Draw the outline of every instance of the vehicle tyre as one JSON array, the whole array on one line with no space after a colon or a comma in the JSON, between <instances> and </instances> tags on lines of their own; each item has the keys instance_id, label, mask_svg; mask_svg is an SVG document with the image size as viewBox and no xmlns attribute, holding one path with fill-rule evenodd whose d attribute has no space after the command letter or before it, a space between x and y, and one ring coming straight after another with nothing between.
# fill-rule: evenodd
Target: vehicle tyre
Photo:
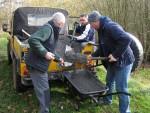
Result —
<instances>
[{"instance_id":1,"label":"vehicle tyre","mask_svg":"<svg viewBox=\"0 0 150 113\"><path fill-rule=\"evenodd\" d=\"M139 38L137 38L133 35L129 33L128 34L132 40L132 44L131 42L130 46L133 52L135 59L134 64L133 62L132 72L136 70L141 64L143 60L143 48L141 42L137 39Z\"/></svg>"},{"instance_id":2,"label":"vehicle tyre","mask_svg":"<svg viewBox=\"0 0 150 113\"><path fill-rule=\"evenodd\" d=\"M18 92L25 92L26 91L26 87L21 83L21 76L18 74L17 69L17 61L15 57L12 61L12 64L13 68L12 66L13 72L13 83L14 89Z\"/></svg>"}]
</instances>

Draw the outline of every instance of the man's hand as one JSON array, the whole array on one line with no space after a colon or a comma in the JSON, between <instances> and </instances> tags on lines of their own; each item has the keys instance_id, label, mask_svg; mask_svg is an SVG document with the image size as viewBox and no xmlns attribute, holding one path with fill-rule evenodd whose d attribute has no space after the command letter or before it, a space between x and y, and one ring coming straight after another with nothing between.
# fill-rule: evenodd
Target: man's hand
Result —
<instances>
[{"instance_id":1,"label":"man's hand","mask_svg":"<svg viewBox=\"0 0 150 113\"><path fill-rule=\"evenodd\" d=\"M109 62L116 62L117 60L118 59L114 58L115 57L111 54L108 56Z\"/></svg>"},{"instance_id":2,"label":"man's hand","mask_svg":"<svg viewBox=\"0 0 150 113\"><path fill-rule=\"evenodd\" d=\"M64 65L64 61L61 57L60 60L61 65Z\"/></svg>"},{"instance_id":3,"label":"man's hand","mask_svg":"<svg viewBox=\"0 0 150 113\"><path fill-rule=\"evenodd\" d=\"M54 57L55 55L53 53L49 52L47 52L45 56L45 57L47 60L51 60L56 59Z\"/></svg>"},{"instance_id":4,"label":"man's hand","mask_svg":"<svg viewBox=\"0 0 150 113\"><path fill-rule=\"evenodd\" d=\"M90 66L92 62L92 57L93 56L89 55L87 57L87 66Z\"/></svg>"}]
</instances>

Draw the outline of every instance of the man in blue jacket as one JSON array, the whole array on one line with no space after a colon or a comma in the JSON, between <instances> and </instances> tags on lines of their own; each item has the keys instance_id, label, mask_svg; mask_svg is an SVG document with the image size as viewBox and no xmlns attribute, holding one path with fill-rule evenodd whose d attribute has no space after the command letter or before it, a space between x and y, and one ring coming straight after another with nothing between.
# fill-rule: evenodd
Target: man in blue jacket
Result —
<instances>
[{"instance_id":1,"label":"man in blue jacket","mask_svg":"<svg viewBox=\"0 0 150 113\"><path fill-rule=\"evenodd\" d=\"M128 79L130 75L134 60L135 60L133 53L130 47L130 43L132 42L131 38L129 36L118 23L114 22L109 18L104 16L101 16L99 12L98 11L94 11L90 13L88 17L88 20L92 28L96 29L98 33L99 42L99 46L97 50L91 55L93 56L97 56L108 57L108 61L103 61L103 63L107 70L106 80L106 84L109 89L108 93L111 93L115 84L116 91L119 92L125 92L120 94L119 95L119 109L120 113L130 113L129 104L129 96L123 93L128 93ZM111 104L112 102L112 96L107 96L105 99L104 97L102 103L105 104Z\"/></svg>"}]
</instances>

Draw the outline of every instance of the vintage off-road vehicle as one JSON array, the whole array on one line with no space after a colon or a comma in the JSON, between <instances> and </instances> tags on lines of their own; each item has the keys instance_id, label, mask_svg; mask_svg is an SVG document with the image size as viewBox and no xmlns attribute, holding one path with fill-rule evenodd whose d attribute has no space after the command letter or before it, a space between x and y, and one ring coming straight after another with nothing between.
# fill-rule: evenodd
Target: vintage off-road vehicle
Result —
<instances>
[{"instance_id":1,"label":"vintage off-road vehicle","mask_svg":"<svg viewBox=\"0 0 150 113\"><path fill-rule=\"evenodd\" d=\"M62 36L63 37L62 33L63 34L68 34L68 12L65 10L57 8L39 7L21 7L17 9L16 9L13 14L10 23L10 25L6 26L8 25L3 26L3 31L8 32L9 34L7 47L8 57L8 61L10 65L12 63L13 76L13 80L14 88L18 91L24 91L26 87L24 86L30 86L31 84L30 76L29 75L28 70L25 63L25 58L28 53L29 46L28 42L29 34L31 34L33 33L42 26L48 21L49 21L52 15L56 12L61 12L66 16L67 20L65 26L60 32L61 35L59 39L61 41L61 45L59 40L57 46L56 48L59 52L62 57L65 50L65 44L62 44L62 43L66 43L66 39L64 42L61 37ZM49 66L48 72L53 73L63 70L58 66L58 63L54 61L52 61ZM92 51L93 49L94 48L90 45L81 51L83 52L88 51ZM72 32L72 30L69 31ZM56 77L56 76L57 75L53 76Z\"/></svg>"}]
</instances>

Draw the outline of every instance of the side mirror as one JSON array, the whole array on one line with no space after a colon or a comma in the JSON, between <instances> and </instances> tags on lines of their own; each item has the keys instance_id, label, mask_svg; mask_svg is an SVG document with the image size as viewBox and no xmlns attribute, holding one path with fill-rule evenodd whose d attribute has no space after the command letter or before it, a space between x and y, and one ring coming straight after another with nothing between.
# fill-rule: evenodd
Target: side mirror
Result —
<instances>
[{"instance_id":1,"label":"side mirror","mask_svg":"<svg viewBox=\"0 0 150 113\"><path fill-rule=\"evenodd\" d=\"M9 31L8 30L8 24L3 24L2 26L2 30L5 32Z\"/></svg>"}]
</instances>

